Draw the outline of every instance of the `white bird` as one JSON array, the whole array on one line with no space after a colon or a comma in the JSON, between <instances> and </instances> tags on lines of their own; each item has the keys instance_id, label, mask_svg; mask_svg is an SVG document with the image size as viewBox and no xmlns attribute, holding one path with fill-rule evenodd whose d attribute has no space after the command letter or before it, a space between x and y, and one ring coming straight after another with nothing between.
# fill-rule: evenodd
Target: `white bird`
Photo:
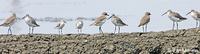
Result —
<instances>
[{"instance_id":1,"label":"white bird","mask_svg":"<svg viewBox=\"0 0 200 54\"><path fill-rule=\"evenodd\" d=\"M82 32L82 28L84 23L83 23L82 19L78 19L80 20L76 23L76 29L78 29L78 35L79 33L79 29L80 31L81 32Z\"/></svg>"},{"instance_id":2,"label":"white bird","mask_svg":"<svg viewBox=\"0 0 200 54\"><path fill-rule=\"evenodd\" d=\"M62 29L64 26L66 22L67 21L61 20L61 23L60 21L54 29L56 28L60 31L58 31L60 36L61 33L62 35Z\"/></svg>"},{"instance_id":3,"label":"white bird","mask_svg":"<svg viewBox=\"0 0 200 54\"><path fill-rule=\"evenodd\" d=\"M105 23L106 19L106 16L110 16L105 12L103 12L101 16L99 18L98 17L94 23L90 24L90 26L95 25L95 26L99 26L99 32L102 33L104 32L102 31L101 26Z\"/></svg>"},{"instance_id":4,"label":"white bird","mask_svg":"<svg viewBox=\"0 0 200 54\"><path fill-rule=\"evenodd\" d=\"M162 16L166 14L167 14L171 21L172 19L173 23L173 27L172 30L174 30L174 22L176 22L177 26L177 31L178 29L178 22L180 22L187 19L188 18L183 17L179 14L175 12L173 12L170 10L169 10L163 14L162 15Z\"/></svg>"},{"instance_id":5,"label":"white bird","mask_svg":"<svg viewBox=\"0 0 200 54\"><path fill-rule=\"evenodd\" d=\"M197 29L198 22L199 20L199 23L200 25L200 18L200 13L194 10L191 10L190 12L185 15L191 14L191 15L196 21L196 27ZM199 25L199 28L200 26Z\"/></svg>"},{"instance_id":6,"label":"white bird","mask_svg":"<svg viewBox=\"0 0 200 54\"><path fill-rule=\"evenodd\" d=\"M120 33L120 27L123 26L129 26L123 22L119 17L115 16L115 14L111 14L111 15L108 19L112 18L111 19L111 21L115 26L114 34L116 30L116 26L118 26L118 33Z\"/></svg>"},{"instance_id":7,"label":"white bird","mask_svg":"<svg viewBox=\"0 0 200 54\"><path fill-rule=\"evenodd\" d=\"M7 35L9 35L9 31L12 36L11 26L16 22L16 14L14 13L13 12L12 16L7 19L4 23L0 25L1 26L9 27L8 30Z\"/></svg>"},{"instance_id":8,"label":"white bird","mask_svg":"<svg viewBox=\"0 0 200 54\"><path fill-rule=\"evenodd\" d=\"M32 26L32 33L33 35L34 27L39 27L41 25L38 25L34 19L35 18L33 18L28 14L27 14L21 19L25 19L26 24L29 26L29 33L30 35L31 28Z\"/></svg>"}]
</instances>

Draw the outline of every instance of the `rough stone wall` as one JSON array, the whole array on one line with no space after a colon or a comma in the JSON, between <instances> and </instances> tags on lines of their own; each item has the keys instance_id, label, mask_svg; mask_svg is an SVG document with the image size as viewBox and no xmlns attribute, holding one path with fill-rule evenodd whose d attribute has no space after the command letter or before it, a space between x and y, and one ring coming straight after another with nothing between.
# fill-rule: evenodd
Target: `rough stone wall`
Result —
<instances>
[{"instance_id":1,"label":"rough stone wall","mask_svg":"<svg viewBox=\"0 0 200 54\"><path fill-rule=\"evenodd\" d=\"M184 30L186 29L176 31L171 30L167 31L155 32L142 33L138 32L130 33L121 33L119 34L105 33L104 36L101 34L83 34L79 35L75 34L71 34L59 35L61 36L54 34L38 34L30 35L26 34L18 35L0 35L0 54L4 54L6 53L13 54L17 53L28 54L28 53L35 54L81 54L94 54L98 53L115 54L155 54L180 53L187 53L185 54L191 53L198 54L199 52L199 46L198 42L200 37L200 33L199 28L196 29L192 28L194 29L190 29Z\"/></svg>"}]
</instances>

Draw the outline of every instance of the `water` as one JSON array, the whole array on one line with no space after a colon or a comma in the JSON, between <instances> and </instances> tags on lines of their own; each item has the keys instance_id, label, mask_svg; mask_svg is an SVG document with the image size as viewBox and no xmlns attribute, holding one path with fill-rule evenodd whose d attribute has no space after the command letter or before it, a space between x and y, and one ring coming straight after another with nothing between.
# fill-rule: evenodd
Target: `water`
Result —
<instances>
[{"instance_id":1,"label":"water","mask_svg":"<svg viewBox=\"0 0 200 54\"><path fill-rule=\"evenodd\" d=\"M115 15L116 15L122 19L128 26L121 27L121 32L128 32L126 33L135 32L141 32L142 28L141 27L137 27L139 24L140 19L144 16L144 13L148 11L152 14L150 23L148 25L148 31L155 31L155 32L159 31L163 31L172 29L172 21L166 16L168 15L160 16L169 9L170 9L175 12L177 12L184 17L189 18L185 21L183 21L179 23L179 29L183 29L194 28L195 26L195 22L196 22L190 15L186 16L184 15L187 13L192 9L199 11L200 11L200 8L196 6L200 4L197 2L200 2L200 0L118 0L120 1L114 0L0 0L0 8L1 6L0 13L0 23L3 23L7 18L11 16L14 11L17 15L17 17L21 18L27 14L37 19L37 23L41 26L35 28L34 33L49 34L58 34L58 30L53 28L57 25L58 21L55 20L51 21L45 21L44 19L49 17L55 19L59 18L66 19L67 23L63 29L63 33L66 34L73 33L77 33L75 26L78 17L82 17L90 20L84 20L83 34L84 33L90 34L99 33L98 28L99 27L94 26L90 26L88 25L92 23L95 22L89 19L95 19L100 16L102 12L106 12L109 14L115 13ZM28 32L28 25L23 21L25 20L18 20L18 21L12 28L13 34L27 34ZM102 30L107 33L112 33L114 30L114 26L111 22L110 20L107 20L105 24L102 26ZM6 27L0 27L0 34L6 34L8 28Z\"/></svg>"}]
</instances>

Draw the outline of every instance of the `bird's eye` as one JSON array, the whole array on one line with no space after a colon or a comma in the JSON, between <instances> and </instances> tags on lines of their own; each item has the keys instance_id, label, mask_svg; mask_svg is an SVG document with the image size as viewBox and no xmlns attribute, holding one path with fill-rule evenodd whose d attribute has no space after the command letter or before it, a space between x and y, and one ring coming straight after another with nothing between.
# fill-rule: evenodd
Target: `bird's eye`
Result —
<instances>
[{"instance_id":1,"label":"bird's eye","mask_svg":"<svg viewBox=\"0 0 200 54\"><path fill-rule=\"evenodd\" d=\"M108 15L106 12L105 15Z\"/></svg>"}]
</instances>

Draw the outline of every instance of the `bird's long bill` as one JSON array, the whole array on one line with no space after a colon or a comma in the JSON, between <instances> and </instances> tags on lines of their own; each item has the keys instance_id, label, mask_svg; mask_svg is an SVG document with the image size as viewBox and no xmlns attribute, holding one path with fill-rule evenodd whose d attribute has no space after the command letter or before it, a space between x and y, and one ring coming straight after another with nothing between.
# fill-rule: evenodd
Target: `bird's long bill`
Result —
<instances>
[{"instance_id":1,"label":"bird's long bill","mask_svg":"<svg viewBox=\"0 0 200 54\"><path fill-rule=\"evenodd\" d=\"M162 16L166 14L168 12L164 12L166 13L162 14Z\"/></svg>"},{"instance_id":2,"label":"bird's long bill","mask_svg":"<svg viewBox=\"0 0 200 54\"><path fill-rule=\"evenodd\" d=\"M105 16L110 16L108 14Z\"/></svg>"},{"instance_id":3,"label":"bird's long bill","mask_svg":"<svg viewBox=\"0 0 200 54\"><path fill-rule=\"evenodd\" d=\"M108 20L113 16L111 16L106 20Z\"/></svg>"},{"instance_id":4,"label":"bird's long bill","mask_svg":"<svg viewBox=\"0 0 200 54\"><path fill-rule=\"evenodd\" d=\"M24 19L26 17L24 16L22 19Z\"/></svg>"},{"instance_id":5,"label":"bird's long bill","mask_svg":"<svg viewBox=\"0 0 200 54\"><path fill-rule=\"evenodd\" d=\"M186 15L186 16L191 13L192 12L188 12Z\"/></svg>"},{"instance_id":6,"label":"bird's long bill","mask_svg":"<svg viewBox=\"0 0 200 54\"><path fill-rule=\"evenodd\" d=\"M63 22L67 24L67 22L65 21Z\"/></svg>"}]
</instances>

